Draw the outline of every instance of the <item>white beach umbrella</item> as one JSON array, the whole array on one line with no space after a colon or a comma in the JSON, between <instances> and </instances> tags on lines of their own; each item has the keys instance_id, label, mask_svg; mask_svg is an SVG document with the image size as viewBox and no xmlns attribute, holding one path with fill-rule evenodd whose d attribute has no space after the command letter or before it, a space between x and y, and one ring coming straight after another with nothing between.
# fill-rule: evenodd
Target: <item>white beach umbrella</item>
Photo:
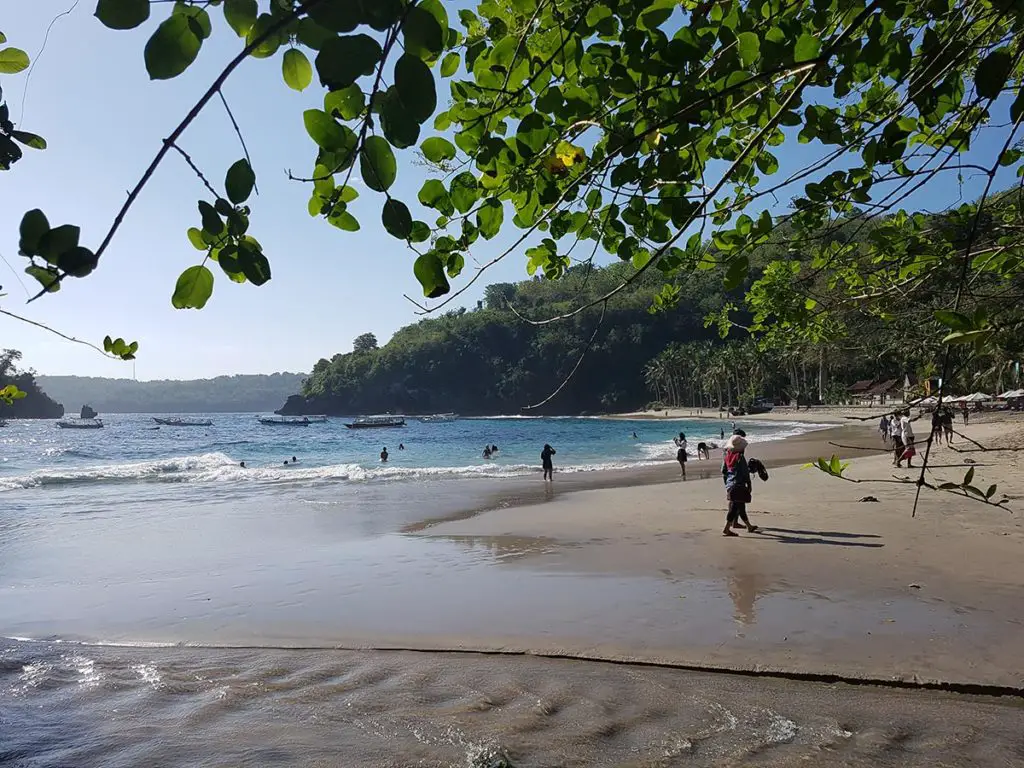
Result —
<instances>
[{"instance_id":1,"label":"white beach umbrella","mask_svg":"<svg viewBox=\"0 0 1024 768\"><path fill-rule=\"evenodd\" d=\"M1014 399L1024 397L1024 389L1018 389L1014 390L1010 390L999 395L998 395L997 399L1005 400L1006 399Z\"/></svg>"},{"instance_id":2,"label":"white beach umbrella","mask_svg":"<svg viewBox=\"0 0 1024 768\"><path fill-rule=\"evenodd\" d=\"M992 400L992 396L982 392L977 392L967 395L960 399L963 402L979 402Z\"/></svg>"}]
</instances>

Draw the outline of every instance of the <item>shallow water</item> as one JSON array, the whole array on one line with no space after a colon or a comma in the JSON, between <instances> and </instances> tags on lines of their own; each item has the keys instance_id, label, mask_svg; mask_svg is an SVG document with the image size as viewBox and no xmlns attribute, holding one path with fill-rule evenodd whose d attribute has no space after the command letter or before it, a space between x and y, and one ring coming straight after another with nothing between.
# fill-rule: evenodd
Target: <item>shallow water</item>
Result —
<instances>
[{"instance_id":1,"label":"shallow water","mask_svg":"<svg viewBox=\"0 0 1024 768\"><path fill-rule=\"evenodd\" d=\"M329 650L333 645L574 649L598 654L667 657L683 648L732 653L754 660L765 643L806 649L870 632L877 638L985 636L999 630L997 617L963 616L947 604L904 595L816 594L740 571L715 580L678 580L670 570L633 574L580 571L566 551L601 542L501 537L422 536L425 522L486 508L498 497L538 497L532 454L539 442L556 442L561 470L642 465L672 455L671 434L685 428L693 441L719 425L569 420L488 420L413 426L400 433L409 448L384 469L372 459L382 436L348 432L338 423L284 431L253 426L251 417L218 417L210 435L195 430L151 430L146 417L113 417L103 432L73 433L45 424L14 423L0 434L0 631L0 644L0 765L29 766L560 766L787 765L792 763L862 765L1010 764L1021 759L1020 708L1007 702L737 678L603 663L522 657ZM503 447L497 463L475 458L475 446L490 441ZM762 438L777 436L788 427L745 425ZM276 457L300 455L300 466L283 468Z\"/></svg>"},{"instance_id":2,"label":"shallow water","mask_svg":"<svg viewBox=\"0 0 1024 768\"><path fill-rule=\"evenodd\" d=\"M379 652L120 648L19 642L0 648L0 764L26 767L215 766L518 766L523 767L741 765L883 766L1016 765L1024 761L1023 709L1018 701L766 680L621 665L517 657Z\"/></svg>"}]
</instances>

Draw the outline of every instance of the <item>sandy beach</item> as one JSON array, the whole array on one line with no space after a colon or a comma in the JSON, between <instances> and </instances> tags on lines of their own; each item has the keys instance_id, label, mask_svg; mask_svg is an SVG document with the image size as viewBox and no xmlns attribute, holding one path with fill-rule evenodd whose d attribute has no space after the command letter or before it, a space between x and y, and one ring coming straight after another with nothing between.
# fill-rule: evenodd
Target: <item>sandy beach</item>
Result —
<instances>
[{"instance_id":1,"label":"sandy beach","mask_svg":"<svg viewBox=\"0 0 1024 768\"><path fill-rule=\"evenodd\" d=\"M750 448L749 455L763 456L773 469L768 483L755 481L751 519L762 531L731 540L720 536L725 503L717 461L691 463L687 482L570 492L543 504L509 507L423 529L420 535L494 547L518 567L591 574L596 578L649 576L677 584L681 611L674 635L646 629L644 623L613 639L597 637L586 647L536 645L530 650L742 670L754 669L884 679L967 682L1011 686L1024 686L1018 651L1024 638L1024 520L1014 505L1024 494L1023 455L1010 451L960 453L947 447L933 447L929 482L959 481L967 469L964 460L976 462L976 486L999 485L994 499L1009 497L1008 509L982 504L953 493L924 489L914 517L914 501L916 472L895 469L887 452L828 447L828 441L878 450L881 441L872 429L861 426L827 431L803 440ZM701 586L725 581L733 607L733 628L725 636L685 617L710 601ZM975 421L964 434L993 449L1024 445L1024 421L999 416ZM820 456L825 448L850 461L847 482L792 463L792 452ZM611 601L606 610L633 614ZM966 451L974 447L962 438L955 445Z\"/></svg>"}]
</instances>

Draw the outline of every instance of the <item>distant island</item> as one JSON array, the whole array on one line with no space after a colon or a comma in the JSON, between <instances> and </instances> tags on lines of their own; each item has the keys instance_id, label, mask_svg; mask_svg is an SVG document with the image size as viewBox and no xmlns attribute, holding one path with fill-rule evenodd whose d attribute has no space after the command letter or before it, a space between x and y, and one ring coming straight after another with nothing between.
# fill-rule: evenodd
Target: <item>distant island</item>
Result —
<instances>
[{"instance_id":1,"label":"distant island","mask_svg":"<svg viewBox=\"0 0 1024 768\"><path fill-rule=\"evenodd\" d=\"M271 374L220 376L212 379L136 381L131 379L67 376L37 376L37 382L44 391L75 413L81 405L87 403L100 413L180 413L269 412L279 407L288 396L301 389L307 374L282 372Z\"/></svg>"},{"instance_id":2,"label":"distant island","mask_svg":"<svg viewBox=\"0 0 1024 768\"><path fill-rule=\"evenodd\" d=\"M0 350L0 389L12 384L25 393L26 397L15 400L10 404L0 402L0 419L17 418L42 419L61 418L64 414L64 408L60 403L56 402L43 391L32 372L20 369L16 365L22 358L21 352L11 349Z\"/></svg>"}]
</instances>

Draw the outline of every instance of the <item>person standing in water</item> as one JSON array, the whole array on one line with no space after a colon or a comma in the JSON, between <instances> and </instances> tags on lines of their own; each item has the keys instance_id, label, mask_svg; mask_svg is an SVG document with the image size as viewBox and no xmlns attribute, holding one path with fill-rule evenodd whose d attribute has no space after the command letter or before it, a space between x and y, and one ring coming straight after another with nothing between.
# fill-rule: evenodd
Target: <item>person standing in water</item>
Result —
<instances>
[{"instance_id":1,"label":"person standing in water","mask_svg":"<svg viewBox=\"0 0 1024 768\"><path fill-rule=\"evenodd\" d=\"M681 476L685 481L686 477L686 470L687 454L685 442L684 440L679 446L677 453L677 461L679 462L681 469Z\"/></svg>"},{"instance_id":2,"label":"person standing in water","mask_svg":"<svg viewBox=\"0 0 1024 768\"><path fill-rule=\"evenodd\" d=\"M542 465L545 481L553 480L553 467L552 456L556 454L556 452L554 448L548 444L545 444L541 454Z\"/></svg>"},{"instance_id":3,"label":"person standing in water","mask_svg":"<svg viewBox=\"0 0 1024 768\"><path fill-rule=\"evenodd\" d=\"M387 449L385 445L382 450L380 454L380 461L386 463L388 460L389 454Z\"/></svg>"},{"instance_id":4,"label":"person standing in water","mask_svg":"<svg viewBox=\"0 0 1024 768\"><path fill-rule=\"evenodd\" d=\"M725 439L724 432L724 428L721 428L720 431L720 439L724 440Z\"/></svg>"},{"instance_id":5,"label":"person standing in water","mask_svg":"<svg viewBox=\"0 0 1024 768\"><path fill-rule=\"evenodd\" d=\"M746 511L746 504L751 501L751 480L749 468L744 453L748 443L742 430L737 430L726 443L722 467L722 472L726 490L728 509L723 535L733 537L738 535L730 528L736 527L739 520L751 532L755 532L759 529L750 523Z\"/></svg>"}]
</instances>

